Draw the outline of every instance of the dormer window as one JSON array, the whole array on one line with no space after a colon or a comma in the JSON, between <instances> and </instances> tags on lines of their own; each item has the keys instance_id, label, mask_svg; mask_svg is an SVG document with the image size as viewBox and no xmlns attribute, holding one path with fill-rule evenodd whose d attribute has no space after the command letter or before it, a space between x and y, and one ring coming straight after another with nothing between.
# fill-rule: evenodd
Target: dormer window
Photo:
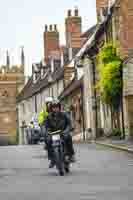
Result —
<instances>
[{"instance_id":1,"label":"dormer window","mask_svg":"<svg viewBox=\"0 0 133 200\"><path fill-rule=\"evenodd\" d=\"M99 15L99 19L102 23L104 21L106 16L107 16L108 12L108 7L101 7Z\"/></svg>"},{"instance_id":2,"label":"dormer window","mask_svg":"<svg viewBox=\"0 0 133 200\"><path fill-rule=\"evenodd\" d=\"M41 79L44 78L46 70L46 66L47 68L45 61L43 59L40 63L40 71Z\"/></svg>"},{"instance_id":3,"label":"dormer window","mask_svg":"<svg viewBox=\"0 0 133 200\"><path fill-rule=\"evenodd\" d=\"M61 52L61 67L65 66L64 65L64 54L65 53Z\"/></svg>"},{"instance_id":4,"label":"dormer window","mask_svg":"<svg viewBox=\"0 0 133 200\"><path fill-rule=\"evenodd\" d=\"M41 71L41 77L45 76L44 75L44 68L42 66Z\"/></svg>"},{"instance_id":5,"label":"dormer window","mask_svg":"<svg viewBox=\"0 0 133 200\"><path fill-rule=\"evenodd\" d=\"M38 73L34 72L33 77L33 83L36 83L37 79L37 74Z\"/></svg>"},{"instance_id":6,"label":"dormer window","mask_svg":"<svg viewBox=\"0 0 133 200\"><path fill-rule=\"evenodd\" d=\"M54 70L54 60L55 59L51 58L51 64L50 62L51 66L51 71L53 74Z\"/></svg>"}]
</instances>

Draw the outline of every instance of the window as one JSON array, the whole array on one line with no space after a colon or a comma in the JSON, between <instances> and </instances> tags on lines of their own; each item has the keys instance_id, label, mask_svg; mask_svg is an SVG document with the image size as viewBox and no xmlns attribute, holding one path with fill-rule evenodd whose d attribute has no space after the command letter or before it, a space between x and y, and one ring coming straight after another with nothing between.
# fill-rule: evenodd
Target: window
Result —
<instances>
[{"instance_id":1,"label":"window","mask_svg":"<svg viewBox=\"0 0 133 200\"><path fill-rule=\"evenodd\" d=\"M44 68L41 68L41 77L43 77L44 73Z\"/></svg>"},{"instance_id":2,"label":"window","mask_svg":"<svg viewBox=\"0 0 133 200\"><path fill-rule=\"evenodd\" d=\"M25 113L25 106L23 102L22 107L22 111L24 115Z\"/></svg>"},{"instance_id":3,"label":"window","mask_svg":"<svg viewBox=\"0 0 133 200\"><path fill-rule=\"evenodd\" d=\"M2 97L6 98L7 97L9 96L7 91L6 90L1 93Z\"/></svg>"},{"instance_id":4,"label":"window","mask_svg":"<svg viewBox=\"0 0 133 200\"><path fill-rule=\"evenodd\" d=\"M36 73L34 73L33 76L33 83L36 83Z\"/></svg>"}]
</instances>

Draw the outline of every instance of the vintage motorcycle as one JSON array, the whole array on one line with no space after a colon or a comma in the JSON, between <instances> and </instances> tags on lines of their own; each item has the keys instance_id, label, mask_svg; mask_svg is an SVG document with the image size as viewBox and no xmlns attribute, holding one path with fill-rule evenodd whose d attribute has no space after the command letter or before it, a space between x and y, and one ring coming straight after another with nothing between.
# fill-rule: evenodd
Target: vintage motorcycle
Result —
<instances>
[{"instance_id":1,"label":"vintage motorcycle","mask_svg":"<svg viewBox=\"0 0 133 200\"><path fill-rule=\"evenodd\" d=\"M66 148L65 145L62 132L61 130L57 130L59 131L50 132L48 133L50 137L53 154L53 157L55 164L60 176L64 176L65 172L68 173L69 173L70 169L70 162L68 153Z\"/></svg>"}]
</instances>

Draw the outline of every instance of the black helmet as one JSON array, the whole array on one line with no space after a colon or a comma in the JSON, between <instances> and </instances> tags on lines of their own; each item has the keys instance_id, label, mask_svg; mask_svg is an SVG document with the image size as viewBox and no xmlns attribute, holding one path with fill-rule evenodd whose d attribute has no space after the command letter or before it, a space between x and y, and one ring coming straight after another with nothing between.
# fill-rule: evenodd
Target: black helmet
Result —
<instances>
[{"instance_id":1,"label":"black helmet","mask_svg":"<svg viewBox=\"0 0 133 200\"><path fill-rule=\"evenodd\" d=\"M52 108L55 107L59 107L61 110L61 104L59 100L54 100L51 104Z\"/></svg>"}]
</instances>

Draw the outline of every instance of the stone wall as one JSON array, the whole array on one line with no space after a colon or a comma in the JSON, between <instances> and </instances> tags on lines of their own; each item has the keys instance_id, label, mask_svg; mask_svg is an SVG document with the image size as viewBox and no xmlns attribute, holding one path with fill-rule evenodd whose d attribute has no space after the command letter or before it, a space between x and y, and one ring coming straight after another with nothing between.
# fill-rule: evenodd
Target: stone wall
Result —
<instances>
[{"instance_id":1,"label":"stone wall","mask_svg":"<svg viewBox=\"0 0 133 200\"><path fill-rule=\"evenodd\" d=\"M16 83L14 82L6 82L2 81L1 83L0 81L0 123L1 121L0 128L0 141L2 136L3 138L3 134L6 138L9 138L11 136L16 136L17 129L16 118L17 120L16 105L16 91L17 93Z\"/></svg>"}]
</instances>

